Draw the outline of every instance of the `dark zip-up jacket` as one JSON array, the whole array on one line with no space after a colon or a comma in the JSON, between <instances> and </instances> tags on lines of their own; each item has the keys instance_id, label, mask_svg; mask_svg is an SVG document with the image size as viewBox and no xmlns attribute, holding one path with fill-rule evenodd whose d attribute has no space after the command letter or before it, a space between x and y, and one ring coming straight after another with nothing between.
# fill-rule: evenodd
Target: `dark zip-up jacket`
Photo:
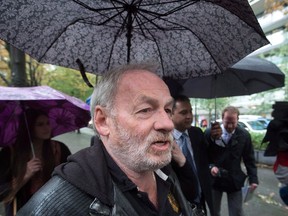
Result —
<instances>
[{"instance_id":1,"label":"dark zip-up jacket","mask_svg":"<svg viewBox=\"0 0 288 216\"><path fill-rule=\"evenodd\" d=\"M131 204L131 197L129 198L124 194L125 192L114 180L112 176L113 174L108 164L112 162L107 159L107 153L101 143L97 143L90 147L82 150L68 158L68 162L59 166L55 169L53 178L33 196L27 204L16 214L22 216L31 215L29 216L38 215L64 216L99 215L125 215L129 216L146 215L156 215L154 214L144 214L141 208L138 208ZM166 167L159 172L168 176L167 182L170 186L170 190L178 202L182 212L178 215L194 215L192 208L183 195L178 181L173 172L169 173L169 169Z\"/></svg>"}]
</instances>

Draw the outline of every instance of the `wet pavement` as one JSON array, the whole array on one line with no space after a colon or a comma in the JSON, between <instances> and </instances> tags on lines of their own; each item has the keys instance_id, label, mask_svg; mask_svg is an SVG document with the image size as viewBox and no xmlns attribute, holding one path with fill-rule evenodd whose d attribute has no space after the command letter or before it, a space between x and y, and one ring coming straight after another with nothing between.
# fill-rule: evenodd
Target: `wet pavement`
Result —
<instances>
[{"instance_id":1,"label":"wet pavement","mask_svg":"<svg viewBox=\"0 0 288 216\"><path fill-rule=\"evenodd\" d=\"M288 209L283 202L282 202L278 192L280 186L272 171L272 167L258 164L258 174L260 183L253 196L251 200L244 204L244 210L245 216L288 216ZM63 135L58 136L53 139L61 141L68 146L72 153L74 153L82 149L90 146L90 140L94 133L92 129L88 128L82 128L79 133L76 131L67 133ZM221 216L228 216L227 203L226 195L224 195L222 199L222 209ZM1 204L0 205L0 216L5 215Z\"/></svg>"},{"instance_id":2,"label":"wet pavement","mask_svg":"<svg viewBox=\"0 0 288 216\"><path fill-rule=\"evenodd\" d=\"M264 166L258 164L258 171L259 185L253 195L252 199L243 205L245 216L288 216L288 209L282 201L278 193L280 185L278 181L275 177L271 166ZM222 209L221 216L228 216L227 202L227 198L225 194L222 199Z\"/></svg>"}]
</instances>

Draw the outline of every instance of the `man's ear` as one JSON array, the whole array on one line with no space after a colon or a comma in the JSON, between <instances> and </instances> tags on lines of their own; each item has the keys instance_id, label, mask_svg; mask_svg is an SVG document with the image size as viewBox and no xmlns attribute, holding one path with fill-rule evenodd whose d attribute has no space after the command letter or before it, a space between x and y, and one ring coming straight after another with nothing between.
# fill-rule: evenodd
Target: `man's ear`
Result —
<instances>
[{"instance_id":1,"label":"man's ear","mask_svg":"<svg viewBox=\"0 0 288 216\"><path fill-rule=\"evenodd\" d=\"M109 135L110 131L110 129L107 123L107 114L104 109L104 108L100 106L96 106L94 112L94 118L95 126L99 134L105 136Z\"/></svg>"}]
</instances>

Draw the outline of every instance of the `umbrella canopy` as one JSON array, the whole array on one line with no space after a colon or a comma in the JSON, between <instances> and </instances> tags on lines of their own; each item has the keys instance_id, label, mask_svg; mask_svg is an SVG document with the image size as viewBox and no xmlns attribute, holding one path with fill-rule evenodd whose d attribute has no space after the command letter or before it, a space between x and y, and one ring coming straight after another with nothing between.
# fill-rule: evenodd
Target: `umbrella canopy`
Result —
<instances>
[{"instance_id":1,"label":"umbrella canopy","mask_svg":"<svg viewBox=\"0 0 288 216\"><path fill-rule=\"evenodd\" d=\"M3 147L13 144L16 138L19 124L19 120L25 112L25 110L30 108L42 111L48 114L52 131L52 136L58 135L87 126L90 118L89 106L79 99L70 96L47 86L27 87L16 88L16 87L0 87L0 146Z\"/></svg>"},{"instance_id":2,"label":"umbrella canopy","mask_svg":"<svg viewBox=\"0 0 288 216\"><path fill-rule=\"evenodd\" d=\"M285 74L273 63L267 60L255 57L246 57L221 74L213 76L186 79L184 80L173 80L166 77L166 82L173 94L183 94L192 98L203 98L210 99L214 98L235 96L248 95L261 92L272 89L282 87L285 85Z\"/></svg>"},{"instance_id":3,"label":"umbrella canopy","mask_svg":"<svg viewBox=\"0 0 288 216\"><path fill-rule=\"evenodd\" d=\"M0 38L28 54L40 62L53 64L71 68L79 69L79 62L83 63L87 71L101 75L113 65L125 64L129 62L157 61L161 64L160 75L180 79L203 76L220 73L253 51L269 43L262 30L247 0L180 0L176 1L158 0L99 0L95 1L85 0L23 0L19 1L11 0L1 0L0 15Z\"/></svg>"}]
</instances>

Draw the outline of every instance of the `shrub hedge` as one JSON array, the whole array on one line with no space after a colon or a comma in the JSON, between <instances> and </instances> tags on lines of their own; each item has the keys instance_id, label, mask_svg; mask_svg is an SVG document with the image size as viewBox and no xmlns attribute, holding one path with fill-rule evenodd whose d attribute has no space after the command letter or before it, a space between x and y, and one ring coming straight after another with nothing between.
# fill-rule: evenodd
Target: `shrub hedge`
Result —
<instances>
[{"instance_id":1,"label":"shrub hedge","mask_svg":"<svg viewBox=\"0 0 288 216\"><path fill-rule=\"evenodd\" d=\"M250 132L251 136L252 142L253 145L255 150L265 150L267 146L268 143L263 143L262 145L262 141L265 135L265 133L256 133Z\"/></svg>"}]
</instances>

